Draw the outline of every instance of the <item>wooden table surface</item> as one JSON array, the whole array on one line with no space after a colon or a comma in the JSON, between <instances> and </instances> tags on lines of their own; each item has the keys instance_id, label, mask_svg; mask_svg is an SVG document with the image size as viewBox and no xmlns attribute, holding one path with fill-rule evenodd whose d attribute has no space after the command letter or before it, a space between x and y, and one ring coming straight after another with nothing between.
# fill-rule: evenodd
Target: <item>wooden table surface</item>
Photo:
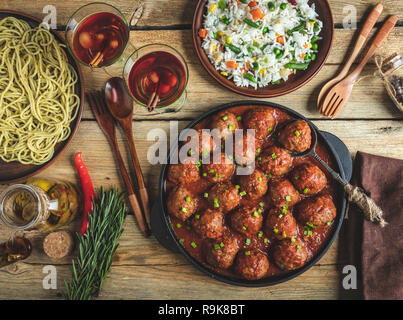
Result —
<instances>
[{"instance_id":1,"label":"wooden table surface","mask_svg":"<svg viewBox=\"0 0 403 320\"><path fill-rule=\"evenodd\" d=\"M218 282L201 273L179 254L174 254L164 248L152 237L145 239L140 233L131 214L126 220L125 228L108 278L104 284L100 299L342 299L343 291L339 289L342 276L341 269L346 263L345 252L347 244L343 236L343 231L324 257L311 269L295 279L279 285L263 288L245 288L232 286ZM329 120L320 116L316 110L316 98L321 86L339 70L348 55L358 30L343 29L342 25L346 12L342 10L351 4L355 7L359 22L377 0L329 0L334 15L335 29L333 46L326 64L316 77L302 88L290 94L267 100L279 103L294 109L312 120L320 129L333 133L345 142L353 157L357 150L390 157L403 158L403 124L401 114L395 111L379 79L372 77L365 78L355 86L349 101L336 120ZM201 66L192 48L191 23L196 0L146 0L144 4L143 16L131 33L131 40L135 46L158 42L170 44L183 54L189 66L190 74L187 103L179 113L149 117L134 116L134 134L142 168L153 201L156 197L160 166L148 164L147 149L155 142L146 140L148 131L153 128L160 128L169 133L169 120L178 120L181 129L191 120L217 105L246 98L228 91L217 84ZM65 280L71 277L70 263L74 255L56 263L45 256L41 247L43 236L33 238L34 249L31 256L26 260L0 269L0 299L61 299ZM83 118L77 135L68 149L56 163L39 175L43 177L79 182L72 164L72 156L82 150L95 187L116 185L123 186L116 168L115 161L105 138L86 103ZM56 6L58 30L63 30L68 17L80 6L90 2L81 0L60 1L38 0L30 2L22 0L0 0L0 8L18 10L40 18L44 18L43 7L50 4ZM401 50L403 37L403 0L387 0L382 2L385 8L381 17L382 21L390 14L400 14L400 22L377 53L386 54ZM102 88L108 76L103 72L83 69L87 90ZM55 265L57 272L57 290L43 290L42 281L45 276L42 269L46 265ZM109 1L118 7L129 17L137 1ZM0 241L6 241L11 232L0 226ZM373 61L365 68L364 75L371 75L375 69ZM124 152L127 148L121 133L118 140ZM119 75L121 71L114 67L111 73ZM77 228L77 222L68 228Z\"/></svg>"}]
</instances>

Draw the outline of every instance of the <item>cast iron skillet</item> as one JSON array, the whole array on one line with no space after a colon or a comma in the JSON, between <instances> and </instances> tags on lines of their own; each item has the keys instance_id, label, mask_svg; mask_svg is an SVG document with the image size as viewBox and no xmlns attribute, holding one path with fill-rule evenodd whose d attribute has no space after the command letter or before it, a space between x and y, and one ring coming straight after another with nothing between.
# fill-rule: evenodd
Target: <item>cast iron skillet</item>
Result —
<instances>
[{"instance_id":1,"label":"cast iron skillet","mask_svg":"<svg viewBox=\"0 0 403 320\"><path fill-rule=\"evenodd\" d=\"M329 54L332 45L334 29L332 12L329 4L327 0L310 0L308 5L315 4L315 10L318 14L319 18L323 23L323 28L319 35L323 38L318 41L319 48L316 60L311 62L307 70L303 71L298 71L295 75L291 75L288 80L277 85L270 84L264 87L256 89L252 87L237 87L233 81L226 78L217 71L209 59L201 45L202 43L201 39L198 35L200 29L203 23L204 15L206 11L207 0L199 0L196 6L193 19L192 30L193 43L194 49L201 63L208 73L213 78L219 83L228 89L242 95L259 98L265 98L283 95L291 92L301 87L307 83L317 74L324 64Z\"/></svg>"},{"instance_id":2,"label":"cast iron skillet","mask_svg":"<svg viewBox=\"0 0 403 320\"><path fill-rule=\"evenodd\" d=\"M200 263L187 252L178 241L174 233L169 225L168 215L166 207L165 190L168 167L166 163L162 168L159 183L159 196L153 208L151 216L152 232L160 243L165 247L174 252L180 252L194 265L201 271L215 279L229 284L248 287L260 287L272 285L287 281L303 273L318 262L322 256L326 253L335 239L340 229L345 215L346 205L346 201L342 187L335 183L335 188L336 196L334 200L337 208L336 224L323 249L306 264L302 268L282 274L267 277L259 280L251 281L243 279L237 279L219 274L212 271ZM330 154L333 156L336 169L344 179L350 180L352 172L352 160L349 151L342 141L330 133L319 131L317 127L311 122L300 114L288 108L281 105L269 102L259 101L250 101L246 100L229 103L214 108L190 123L186 128L191 128L203 120L215 113L222 110L238 106L254 105L259 106L267 106L279 109L286 112L296 119L301 119L307 121L311 127L317 132L318 140L323 144L328 147Z\"/></svg>"}]
</instances>

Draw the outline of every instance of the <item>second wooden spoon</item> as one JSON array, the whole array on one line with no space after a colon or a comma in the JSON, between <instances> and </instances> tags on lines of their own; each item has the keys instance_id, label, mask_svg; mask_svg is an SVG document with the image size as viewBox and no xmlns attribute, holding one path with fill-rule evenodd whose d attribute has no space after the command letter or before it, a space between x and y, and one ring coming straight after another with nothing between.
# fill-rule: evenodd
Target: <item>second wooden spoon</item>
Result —
<instances>
[{"instance_id":1,"label":"second wooden spoon","mask_svg":"<svg viewBox=\"0 0 403 320\"><path fill-rule=\"evenodd\" d=\"M143 209L146 222L151 231L149 198L137 154L135 146L132 128L133 104L128 94L125 92L123 80L117 77L113 77L107 81L105 88L105 97L108 108L113 117L118 121L123 130L128 142L132 161L139 188L140 201Z\"/></svg>"}]
</instances>

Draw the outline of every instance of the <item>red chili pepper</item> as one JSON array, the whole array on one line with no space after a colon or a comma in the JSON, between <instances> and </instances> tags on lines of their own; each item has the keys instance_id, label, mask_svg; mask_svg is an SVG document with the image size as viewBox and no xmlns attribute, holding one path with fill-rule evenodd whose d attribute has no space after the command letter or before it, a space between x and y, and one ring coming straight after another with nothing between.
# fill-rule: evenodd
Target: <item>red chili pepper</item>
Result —
<instances>
[{"instance_id":1,"label":"red chili pepper","mask_svg":"<svg viewBox=\"0 0 403 320\"><path fill-rule=\"evenodd\" d=\"M87 169L82 159L82 153L80 152L75 155L74 161L80 180L83 194L84 206L83 214L80 229L80 234L83 236L88 228L88 215L93 209L93 203L92 201L95 196L93 185Z\"/></svg>"}]
</instances>

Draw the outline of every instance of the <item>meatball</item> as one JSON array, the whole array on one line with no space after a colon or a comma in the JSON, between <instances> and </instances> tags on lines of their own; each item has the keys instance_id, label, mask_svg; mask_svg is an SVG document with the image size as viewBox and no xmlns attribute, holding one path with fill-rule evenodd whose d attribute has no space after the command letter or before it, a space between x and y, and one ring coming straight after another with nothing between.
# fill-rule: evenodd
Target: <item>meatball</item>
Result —
<instances>
[{"instance_id":1,"label":"meatball","mask_svg":"<svg viewBox=\"0 0 403 320\"><path fill-rule=\"evenodd\" d=\"M228 180L232 175L234 171L235 167L234 163L228 158L225 153L221 153L220 158L220 163L214 163L213 164L214 160L212 156L212 163L208 164L202 164L202 174L208 181L216 183Z\"/></svg>"},{"instance_id":2,"label":"meatball","mask_svg":"<svg viewBox=\"0 0 403 320\"><path fill-rule=\"evenodd\" d=\"M216 239L222 236L224 228L224 214L218 211L208 209L201 214L195 214L192 220L192 226L195 232L204 238Z\"/></svg>"},{"instance_id":3,"label":"meatball","mask_svg":"<svg viewBox=\"0 0 403 320\"><path fill-rule=\"evenodd\" d=\"M281 180L276 180L271 182L269 188L269 196L273 203L277 207L289 207L295 205L299 201L300 197L298 193L290 181L286 179Z\"/></svg>"},{"instance_id":4,"label":"meatball","mask_svg":"<svg viewBox=\"0 0 403 320\"><path fill-rule=\"evenodd\" d=\"M209 265L223 269L228 269L232 265L239 248L236 237L231 235L227 236L224 236L220 239L214 241L210 240L206 241L204 246L205 260Z\"/></svg>"},{"instance_id":5,"label":"meatball","mask_svg":"<svg viewBox=\"0 0 403 320\"><path fill-rule=\"evenodd\" d=\"M286 149L299 153L303 152L309 149L311 145L311 129L306 121L300 120L296 120L289 124L284 127L280 132L279 141Z\"/></svg>"},{"instance_id":6,"label":"meatball","mask_svg":"<svg viewBox=\"0 0 403 320\"><path fill-rule=\"evenodd\" d=\"M244 165L248 165L254 162L257 152L256 150L260 148L261 142L253 137L253 135L247 133L243 135L243 139L235 139L234 144L234 148L235 160L237 164Z\"/></svg>"},{"instance_id":7,"label":"meatball","mask_svg":"<svg viewBox=\"0 0 403 320\"><path fill-rule=\"evenodd\" d=\"M231 182L225 182L223 183L219 183L213 186L205 196L206 196L211 207L222 212L226 213L237 207L241 199L240 195L239 195L238 191Z\"/></svg>"},{"instance_id":8,"label":"meatball","mask_svg":"<svg viewBox=\"0 0 403 320\"><path fill-rule=\"evenodd\" d=\"M186 143L190 143L189 147L192 152L200 155L204 157L206 157L217 148L213 138L210 134L208 129L198 129L195 134L196 134L196 137L192 136L187 138L187 139Z\"/></svg>"},{"instance_id":9,"label":"meatball","mask_svg":"<svg viewBox=\"0 0 403 320\"><path fill-rule=\"evenodd\" d=\"M170 181L176 184L185 183L189 183L193 182L198 181L200 177L197 160L193 158L189 158L185 163L171 164L168 169L167 178Z\"/></svg>"},{"instance_id":10,"label":"meatball","mask_svg":"<svg viewBox=\"0 0 403 320\"><path fill-rule=\"evenodd\" d=\"M169 195L167 201L167 208L169 213L177 218L182 221L186 221L196 210L197 206L197 198L185 187L180 185L173 189Z\"/></svg>"},{"instance_id":11,"label":"meatball","mask_svg":"<svg viewBox=\"0 0 403 320\"><path fill-rule=\"evenodd\" d=\"M281 210L277 208L272 208L269 212L266 218L264 227L264 231L269 237L276 238L280 240L287 238L292 238L296 236L297 230L297 225L296 221L291 212L286 209Z\"/></svg>"},{"instance_id":12,"label":"meatball","mask_svg":"<svg viewBox=\"0 0 403 320\"><path fill-rule=\"evenodd\" d=\"M248 198L254 200L258 199L264 195L265 195L268 189L268 180L264 173L257 168L253 173L249 175L241 175L238 179L240 187L240 190L246 192Z\"/></svg>"},{"instance_id":13,"label":"meatball","mask_svg":"<svg viewBox=\"0 0 403 320\"><path fill-rule=\"evenodd\" d=\"M291 156L287 150L276 146L272 146L267 148L262 152L258 158L258 166L263 170L265 174L275 176L280 176L286 174L290 168L292 164L292 160Z\"/></svg>"},{"instance_id":14,"label":"meatball","mask_svg":"<svg viewBox=\"0 0 403 320\"><path fill-rule=\"evenodd\" d=\"M315 226L321 226L326 224L334 220L336 216L337 211L332 199L329 195L325 195L306 199L297 205L295 209L298 221L302 223L303 225L308 224Z\"/></svg>"},{"instance_id":15,"label":"meatball","mask_svg":"<svg viewBox=\"0 0 403 320\"><path fill-rule=\"evenodd\" d=\"M316 165L304 163L293 170L291 177L291 181L298 191L301 193L308 195L316 194L325 187L327 183L327 179L325 174Z\"/></svg>"},{"instance_id":16,"label":"meatball","mask_svg":"<svg viewBox=\"0 0 403 320\"><path fill-rule=\"evenodd\" d=\"M266 255L256 250L252 250L248 251L243 251L238 254L236 262L236 269L237 273L241 275L244 278L248 280L257 280L262 278L267 275L269 268L269 261Z\"/></svg>"},{"instance_id":17,"label":"meatball","mask_svg":"<svg viewBox=\"0 0 403 320\"><path fill-rule=\"evenodd\" d=\"M277 266L284 270L294 270L303 266L307 260L307 251L302 245L300 241L295 239L293 240L288 239L284 239L279 242L273 251L273 258Z\"/></svg>"},{"instance_id":18,"label":"meatball","mask_svg":"<svg viewBox=\"0 0 403 320\"><path fill-rule=\"evenodd\" d=\"M233 134L233 132L237 129L239 129L239 124L237 119L235 115L232 113L228 111L225 110L218 113L212 118L211 129L218 129L220 137L221 138L225 138Z\"/></svg>"},{"instance_id":19,"label":"meatball","mask_svg":"<svg viewBox=\"0 0 403 320\"><path fill-rule=\"evenodd\" d=\"M257 234L261 229L263 221L262 209L255 207L242 207L233 213L230 218L230 221L232 228L242 234L249 236Z\"/></svg>"},{"instance_id":20,"label":"meatball","mask_svg":"<svg viewBox=\"0 0 403 320\"><path fill-rule=\"evenodd\" d=\"M243 114L243 123L245 128L250 129L255 129L255 139L264 139L273 132L276 122L273 113L273 109L269 108L260 108L256 109L249 110Z\"/></svg>"}]
</instances>

